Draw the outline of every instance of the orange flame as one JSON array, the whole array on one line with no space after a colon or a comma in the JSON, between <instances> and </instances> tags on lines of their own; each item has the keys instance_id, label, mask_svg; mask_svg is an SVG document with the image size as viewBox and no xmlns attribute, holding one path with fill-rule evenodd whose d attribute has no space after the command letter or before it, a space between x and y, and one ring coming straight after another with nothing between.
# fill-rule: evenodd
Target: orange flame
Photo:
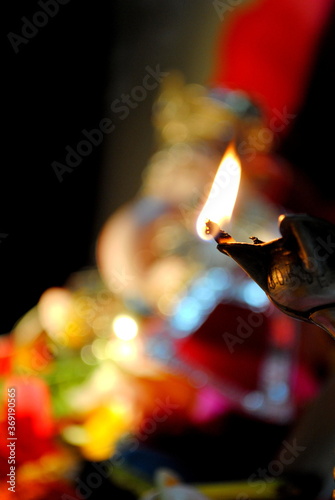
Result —
<instances>
[{"instance_id":1,"label":"orange flame","mask_svg":"<svg viewBox=\"0 0 335 500\"><path fill-rule=\"evenodd\" d=\"M209 194L207 200L198 217L196 225L196 229L198 234L202 239L207 240L212 239L212 235L206 234L206 221L211 220L222 227L230 221L237 196L241 175L241 166L237 154L232 143L227 149L222 159L215 177Z\"/></svg>"}]
</instances>

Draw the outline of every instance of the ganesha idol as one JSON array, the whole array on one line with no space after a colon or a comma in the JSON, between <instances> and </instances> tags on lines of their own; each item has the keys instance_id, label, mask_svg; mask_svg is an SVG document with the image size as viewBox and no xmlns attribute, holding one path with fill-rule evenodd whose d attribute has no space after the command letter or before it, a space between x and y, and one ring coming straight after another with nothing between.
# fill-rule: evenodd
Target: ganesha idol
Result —
<instances>
[{"instance_id":1,"label":"ganesha idol","mask_svg":"<svg viewBox=\"0 0 335 500\"><path fill-rule=\"evenodd\" d=\"M271 152L277 135L265 123L260 108L243 92L226 89L209 89L197 84L185 84L180 74L173 74L165 79L153 110L153 123L157 146L143 173L143 184L136 197L117 210L104 224L97 242L96 255L98 269L107 287L137 313L151 318L146 336L146 351L174 373L183 376L198 393L198 401L193 422L205 427L213 422L222 421L231 413L281 427L292 424L308 402L316 396L323 381L315 367L320 363L331 366L328 339L323 337L316 349L310 350L314 326L300 323L278 311L258 285L231 259L224 259L213 243L200 238L196 228L197 219L207 197L223 156L232 143L239 159L242 173L237 199L231 221L223 228L232 232L238 241L245 241L255 234L262 242L280 237L277 221L294 189L295 179L289 164Z\"/></svg>"}]
</instances>

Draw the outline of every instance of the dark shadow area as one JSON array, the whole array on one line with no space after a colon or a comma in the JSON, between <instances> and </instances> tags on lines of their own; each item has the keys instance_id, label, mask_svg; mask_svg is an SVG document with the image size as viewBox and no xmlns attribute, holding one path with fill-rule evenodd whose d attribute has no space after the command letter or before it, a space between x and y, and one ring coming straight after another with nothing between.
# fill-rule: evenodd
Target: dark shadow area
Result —
<instances>
[{"instance_id":1,"label":"dark shadow area","mask_svg":"<svg viewBox=\"0 0 335 500\"><path fill-rule=\"evenodd\" d=\"M0 233L8 235L0 244L1 301L1 333L7 333L19 317L36 304L42 292L49 286L62 286L70 273L78 270L89 263L92 243L92 230L99 193L97 188L100 171L103 143L82 150L82 156L71 160L75 166L71 171L61 172L58 178L52 163L66 164L67 146L75 150L84 138L82 130L94 130L105 115L104 96L112 71L109 59L117 37L117 26L112 2L101 1L85 4L74 0L63 5L58 4L58 11L52 16L46 13L37 15L43 11L36 2L6 2L5 55L5 88L4 92L5 114L3 119L5 136L1 173L1 186ZM32 20L41 27L35 29ZM14 33L9 40L8 33Z\"/></svg>"}]
</instances>

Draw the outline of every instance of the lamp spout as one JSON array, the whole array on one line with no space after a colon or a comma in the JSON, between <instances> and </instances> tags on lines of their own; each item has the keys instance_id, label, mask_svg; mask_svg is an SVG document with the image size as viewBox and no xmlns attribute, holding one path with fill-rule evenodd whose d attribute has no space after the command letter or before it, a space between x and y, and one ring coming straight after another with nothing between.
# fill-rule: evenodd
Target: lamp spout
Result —
<instances>
[{"instance_id":1,"label":"lamp spout","mask_svg":"<svg viewBox=\"0 0 335 500\"><path fill-rule=\"evenodd\" d=\"M279 227L282 237L268 242L263 242L252 236L253 244L237 242L228 234L220 230L216 224L208 221L207 230L216 240L218 250L234 259L241 268L260 286L274 304L285 313L298 319L316 324L325 330L335 339L335 226L326 221L303 214L279 216Z\"/></svg>"},{"instance_id":2,"label":"lamp spout","mask_svg":"<svg viewBox=\"0 0 335 500\"><path fill-rule=\"evenodd\" d=\"M239 242L231 243L222 242L217 244L217 249L221 252L230 257L246 272L248 276L252 279L268 294L268 272L270 264L270 254L269 243L254 244L242 243Z\"/></svg>"},{"instance_id":3,"label":"lamp spout","mask_svg":"<svg viewBox=\"0 0 335 500\"><path fill-rule=\"evenodd\" d=\"M270 257L269 246L277 241L273 242L265 243L255 237L250 238L255 242L253 244L237 242L226 232L221 230L217 224L211 221L207 221L206 226L206 230L207 234L211 234L217 243L217 249L222 253L232 258L266 293L267 291L267 281L268 269L270 262Z\"/></svg>"}]
</instances>

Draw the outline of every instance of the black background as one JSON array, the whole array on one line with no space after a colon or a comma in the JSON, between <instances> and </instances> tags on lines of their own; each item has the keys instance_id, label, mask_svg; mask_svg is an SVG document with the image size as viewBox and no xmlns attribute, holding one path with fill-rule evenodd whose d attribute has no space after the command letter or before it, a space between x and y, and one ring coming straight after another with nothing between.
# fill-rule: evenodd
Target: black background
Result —
<instances>
[{"instance_id":1,"label":"black background","mask_svg":"<svg viewBox=\"0 0 335 500\"><path fill-rule=\"evenodd\" d=\"M67 145L74 147L82 138L82 128L90 130L96 127L104 114L104 94L112 74L109 59L117 37L117 24L112 2L81 2L73 0L65 5L59 5L59 12L25 44L20 44L16 55L7 37L9 31L21 35L24 15L31 20L36 12L41 9L36 2L6 2L6 26L3 38L5 46L5 62L3 102L6 111L3 117L3 143L1 177L0 233L8 234L0 243L1 306L0 333L7 333L18 318L36 304L41 293L50 286L61 286L71 273L92 262L92 252L95 210L97 204L99 175L101 170L102 146L96 146L73 172L64 174L63 182L59 182L51 166L53 161L64 163Z\"/></svg>"}]
</instances>

